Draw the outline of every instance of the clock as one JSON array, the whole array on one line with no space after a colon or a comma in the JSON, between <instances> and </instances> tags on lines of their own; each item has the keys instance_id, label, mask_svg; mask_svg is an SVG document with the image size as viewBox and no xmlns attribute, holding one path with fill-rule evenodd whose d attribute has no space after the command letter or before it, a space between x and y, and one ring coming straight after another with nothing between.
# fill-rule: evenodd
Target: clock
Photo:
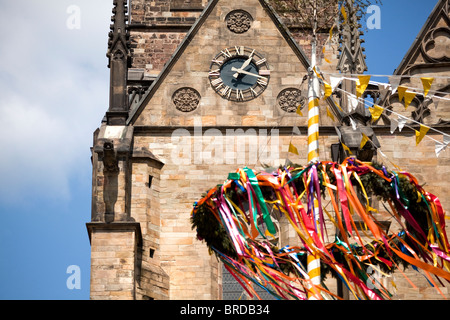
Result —
<instances>
[{"instance_id":1,"label":"clock","mask_svg":"<svg viewBox=\"0 0 450 320\"><path fill-rule=\"evenodd\" d=\"M242 102L249 101L257 97L262 94L269 84L270 76L269 66L265 57L264 57L253 49L242 46L236 46L221 50L214 58L211 62L209 74L209 78L212 88L223 98L231 101Z\"/></svg>"}]
</instances>

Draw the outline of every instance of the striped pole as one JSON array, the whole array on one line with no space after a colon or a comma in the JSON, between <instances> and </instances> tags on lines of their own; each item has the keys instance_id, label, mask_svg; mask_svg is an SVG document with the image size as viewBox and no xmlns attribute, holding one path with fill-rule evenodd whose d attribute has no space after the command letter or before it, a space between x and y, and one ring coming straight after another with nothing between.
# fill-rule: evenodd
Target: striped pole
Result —
<instances>
[{"instance_id":1,"label":"striped pole","mask_svg":"<svg viewBox=\"0 0 450 320\"><path fill-rule=\"evenodd\" d=\"M308 162L315 162L319 161L319 101L320 85L318 77L315 70L316 64L316 46L315 41L313 41L312 48L311 70L309 70L310 75L308 85L308 152Z\"/></svg>"},{"instance_id":2,"label":"striped pole","mask_svg":"<svg viewBox=\"0 0 450 320\"><path fill-rule=\"evenodd\" d=\"M311 68L309 72L310 75L308 85L308 162L319 162L319 100L320 84L315 70L316 64L317 42L316 30L317 28L317 4L315 0L314 5L314 19L312 48L311 61ZM321 285L320 268L320 258L312 254L307 254L307 267L308 275L313 285ZM312 213L314 222L316 225L316 230L318 230L317 225L318 211L318 202L314 200L314 208ZM320 294L313 289L308 292L308 299L313 300L320 299Z\"/></svg>"},{"instance_id":3,"label":"striped pole","mask_svg":"<svg viewBox=\"0 0 450 320\"><path fill-rule=\"evenodd\" d=\"M313 286L318 286L321 284L320 257L309 253L307 256L307 267L308 275ZM319 292L312 286L308 292L308 300L319 300L321 296ZM319 230L318 225L318 218L319 214L318 201L314 199L314 221L316 229Z\"/></svg>"}]
</instances>

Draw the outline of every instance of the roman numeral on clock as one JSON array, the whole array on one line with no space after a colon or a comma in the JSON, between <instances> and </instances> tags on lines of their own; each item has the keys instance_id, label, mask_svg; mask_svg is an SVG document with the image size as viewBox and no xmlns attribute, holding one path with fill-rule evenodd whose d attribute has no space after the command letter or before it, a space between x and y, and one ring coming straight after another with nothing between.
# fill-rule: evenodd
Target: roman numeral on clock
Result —
<instances>
[{"instance_id":1,"label":"roman numeral on clock","mask_svg":"<svg viewBox=\"0 0 450 320\"><path fill-rule=\"evenodd\" d=\"M219 87L223 84L223 80L221 78L217 78L219 79L216 79L212 81L211 80L211 84L215 87Z\"/></svg>"},{"instance_id":2,"label":"roman numeral on clock","mask_svg":"<svg viewBox=\"0 0 450 320\"><path fill-rule=\"evenodd\" d=\"M260 66L261 65L265 63L267 61L266 58L265 58L258 60L256 63L256 65Z\"/></svg>"},{"instance_id":3,"label":"roman numeral on clock","mask_svg":"<svg viewBox=\"0 0 450 320\"><path fill-rule=\"evenodd\" d=\"M236 54L239 55L244 55L245 48L243 47L245 46L235 46Z\"/></svg>"},{"instance_id":4,"label":"roman numeral on clock","mask_svg":"<svg viewBox=\"0 0 450 320\"><path fill-rule=\"evenodd\" d=\"M229 51L228 49L224 49L226 50L223 50L220 52L228 58L231 58L232 56L232 55Z\"/></svg>"},{"instance_id":5,"label":"roman numeral on clock","mask_svg":"<svg viewBox=\"0 0 450 320\"><path fill-rule=\"evenodd\" d=\"M209 72L209 76L220 76L220 69L215 69L217 70L212 70Z\"/></svg>"},{"instance_id":6,"label":"roman numeral on clock","mask_svg":"<svg viewBox=\"0 0 450 320\"><path fill-rule=\"evenodd\" d=\"M221 90L221 92L222 96L227 97L229 97L231 95L232 89L230 87L226 86Z\"/></svg>"},{"instance_id":7,"label":"roman numeral on clock","mask_svg":"<svg viewBox=\"0 0 450 320\"><path fill-rule=\"evenodd\" d=\"M257 81L257 82L259 85L264 87L268 85L268 79L263 77L261 79L260 77Z\"/></svg>"},{"instance_id":8,"label":"roman numeral on clock","mask_svg":"<svg viewBox=\"0 0 450 320\"><path fill-rule=\"evenodd\" d=\"M243 100L244 98L243 91L238 89L236 92L236 96L237 100Z\"/></svg>"}]
</instances>

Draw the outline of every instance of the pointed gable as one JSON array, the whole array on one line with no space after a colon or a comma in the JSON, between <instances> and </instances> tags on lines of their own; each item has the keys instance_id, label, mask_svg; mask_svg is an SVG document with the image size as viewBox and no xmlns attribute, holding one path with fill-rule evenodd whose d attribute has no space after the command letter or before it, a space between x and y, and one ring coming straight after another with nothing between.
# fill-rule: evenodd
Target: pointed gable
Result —
<instances>
[{"instance_id":1,"label":"pointed gable","mask_svg":"<svg viewBox=\"0 0 450 320\"><path fill-rule=\"evenodd\" d=\"M293 96L298 105L306 93L306 84L303 80L309 66L309 61L300 47L292 38L271 7L263 0L241 0L238 6L233 6L227 0L212 0L205 9L184 40L153 84L140 101L131 106L129 124L140 126L174 126L193 125L194 117L201 117L203 125L218 126L243 125L275 125L282 115L293 123L297 119L291 107L288 113L277 101L284 90L296 90ZM235 50L244 50L246 56L255 51L253 65L265 63L266 68L260 68L260 74L269 80L261 95L244 101L234 101L225 97L216 90L210 78L215 57L226 49L230 49L232 55L236 55ZM247 17L242 18L237 14L230 18L230 13L246 13Z\"/></svg>"},{"instance_id":2,"label":"pointed gable","mask_svg":"<svg viewBox=\"0 0 450 320\"><path fill-rule=\"evenodd\" d=\"M450 0L440 0L437 4L419 33L416 39L395 72L396 75L411 75L421 73L448 72L450 65L450 20L449 16L450 4Z\"/></svg>"}]
</instances>

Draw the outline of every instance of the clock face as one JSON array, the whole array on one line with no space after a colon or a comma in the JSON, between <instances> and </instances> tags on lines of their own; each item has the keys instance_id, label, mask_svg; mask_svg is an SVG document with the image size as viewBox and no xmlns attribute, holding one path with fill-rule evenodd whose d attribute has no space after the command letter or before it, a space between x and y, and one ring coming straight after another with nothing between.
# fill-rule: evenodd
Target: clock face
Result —
<instances>
[{"instance_id":1,"label":"clock face","mask_svg":"<svg viewBox=\"0 0 450 320\"><path fill-rule=\"evenodd\" d=\"M212 61L209 74L210 81L213 88L219 95L228 100L240 102L248 101L257 97L265 90L268 85L270 77L270 71L266 59L253 49L242 46L237 46L232 48L227 48L221 51Z\"/></svg>"}]
</instances>

